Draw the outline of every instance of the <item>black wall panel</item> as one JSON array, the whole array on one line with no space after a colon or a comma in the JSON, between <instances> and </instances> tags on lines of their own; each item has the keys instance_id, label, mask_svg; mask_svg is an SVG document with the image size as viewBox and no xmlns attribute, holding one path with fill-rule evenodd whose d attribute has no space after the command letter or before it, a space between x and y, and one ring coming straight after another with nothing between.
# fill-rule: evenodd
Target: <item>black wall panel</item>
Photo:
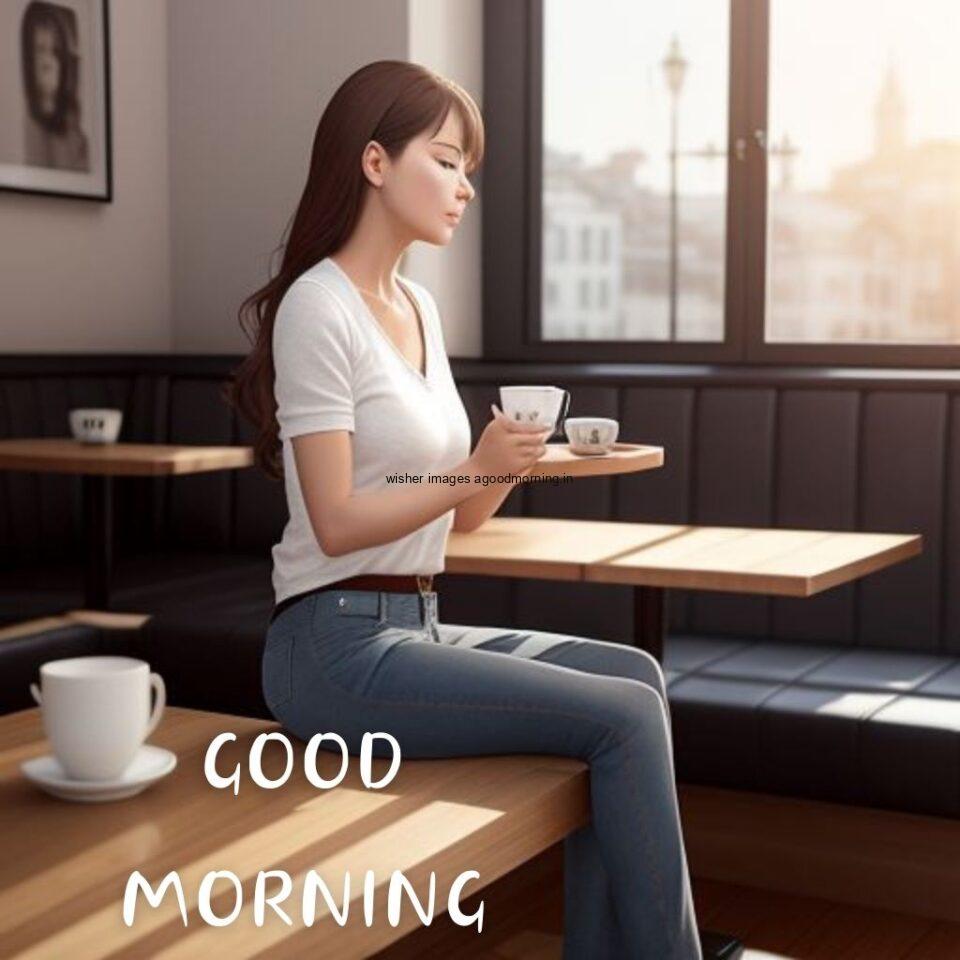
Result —
<instances>
[{"instance_id":1,"label":"black wall panel","mask_svg":"<svg viewBox=\"0 0 960 960\"><path fill-rule=\"evenodd\" d=\"M923 533L923 554L858 581L860 637L861 645L934 650L940 648L940 569L944 512L945 438L947 398L943 393L899 393L880 391L866 394L862 430L862 467L859 499L862 511L858 528L866 531Z\"/></svg>"}]
</instances>

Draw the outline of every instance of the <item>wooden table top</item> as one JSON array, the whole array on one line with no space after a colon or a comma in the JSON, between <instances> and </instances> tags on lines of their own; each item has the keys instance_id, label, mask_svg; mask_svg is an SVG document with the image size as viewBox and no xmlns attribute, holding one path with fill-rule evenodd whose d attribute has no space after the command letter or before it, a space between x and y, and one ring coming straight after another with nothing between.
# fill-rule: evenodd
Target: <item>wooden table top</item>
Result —
<instances>
[{"instance_id":1,"label":"wooden table top","mask_svg":"<svg viewBox=\"0 0 960 960\"><path fill-rule=\"evenodd\" d=\"M399 926L392 927L386 917L386 891L392 871L400 869L428 910L430 872L436 871L435 919L445 910L452 880L467 869L480 872L463 887L460 903L510 870L546 849L589 819L589 767L578 760L556 756L512 755L402 761L396 778L381 790L366 790L359 777L359 759L351 757L347 777L334 789L320 790L308 782L303 773L304 744L293 739L295 762L289 781L274 790L261 789L249 779L248 748L259 733L280 729L275 722L169 707L150 743L173 750L179 758L175 770L134 798L103 804L72 803L47 796L21 775L19 764L49 750L37 708L0 717L0 939L6 952L48 957L201 957L304 956L334 958L367 957L423 925L411 902L403 897ZM198 888L203 875L216 870L232 871L242 881L244 902L234 923L212 927L197 914ZM155 909L140 894L132 927L122 923L122 903L128 877L138 869L154 888L169 870L179 873L189 922L185 928L172 888ZM264 926L253 925L253 890L259 870L285 870L293 880L290 896L280 904L292 921L290 927L267 907ZM301 905L305 874L312 869L325 881L337 903L342 905L344 877L350 875L350 909L346 926L338 926L318 891L315 926L303 925ZM203 775L204 756L212 738L229 730L239 738L219 751L218 770L225 774L241 764L240 793L212 788ZM224 877L213 888L212 909L217 916L228 917L235 902L234 886ZM367 869L375 871L374 923L368 928L363 919L363 878ZM282 774L286 757L278 743L264 750L264 774L274 778ZM332 778L340 766L339 756L320 749L317 764L322 777ZM384 775L390 763L374 758L374 778ZM267 879L267 896L280 891L280 878ZM497 920L485 915L484 931Z\"/></svg>"},{"instance_id":2,"label":"wooden table top","mask_svg":"<svg viewBox=\"0 0 960 960\"><path fill-rule=\"evenodd\" d=\"M87 444L67 438L0 439L0 469L77 474L145 476L188 474L250 466L254 463L252 448L243 446L217 446L146 444L137 443Z\"/></svg>"},{"instance_id":3,"label":"wooden table top","mask_svg":"<svg viewBox=\"0 0 960 960\"><path fill-rule=\"evenodd\" d=\"M806 597L916 556L922 551L922 536L913 534L668 525L613 521L550 520L521 517L493 517L471 534L450 532L444 568L449 572L627 584L635 586L673 587L743 593Z\"/></svg>"},{"instance_id":4,"label":"wooden table top","mask_svg":"<svg viewBox=\"0 0 960 960\"><path fill-rule=\"evenodd\" d=\"M445 553L445 572L576 581L584 580L584 565L636 548L643 534L635 528L645 525L599 521L521 517L492 517L471 533L450 532Z\"/></svg>"},{"instance_id":5,"label":"wooden table top","mask_svg":"<svg viewBox=\"0 0 960 960\"><path fill-rule=\"evenodd\" d=\"M657 446L617 442L607 454L583 456L572 452L569 443L546 443L546 453L530 468L522 473L527 477L592 477L641 472L661 467L664 462L664 447Z\"/></svg>"}]
</instances>

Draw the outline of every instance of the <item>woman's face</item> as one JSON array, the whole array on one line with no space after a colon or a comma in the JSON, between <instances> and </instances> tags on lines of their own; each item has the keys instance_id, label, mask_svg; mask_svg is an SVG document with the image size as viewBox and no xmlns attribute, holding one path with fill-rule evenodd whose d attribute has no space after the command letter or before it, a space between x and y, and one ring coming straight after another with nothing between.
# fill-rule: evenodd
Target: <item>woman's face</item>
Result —
<instances>
[{"instance_id":1,"label":"woman's face","mask_svg":"<svg viewBox=\"0 0 960 960\"><path fill-rule=\"evenodd\" d=\"M39 24L33 32L33 50L34 80L43 105L48 109L52 107L60 82L60 63L56 49L56 36L51 28Z\"/></svg>"},{"instance_id":2,"label":"woman's face","mask_svg":"<svg viewBox=\"0 0 960 960\"><path fill-rule=\"evenodd\" d=\"M411 140L397 159L384 165L384 179L381 194L382 202L407 228L414 238L438 245L445 245L451 240L459 218L475 193L465 173L466 160L462 152L462 126L458 112L452 107L440 129L433 137L427 132Z\"/></svg>"}]
</instances>

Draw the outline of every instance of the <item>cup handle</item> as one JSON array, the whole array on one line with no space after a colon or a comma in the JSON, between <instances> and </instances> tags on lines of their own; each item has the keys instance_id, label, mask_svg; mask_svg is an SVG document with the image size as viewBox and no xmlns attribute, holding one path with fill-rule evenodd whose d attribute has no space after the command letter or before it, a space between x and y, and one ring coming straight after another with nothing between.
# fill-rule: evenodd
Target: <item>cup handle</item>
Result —
<instances>
[{"instance_id":1,"label":"cup handle","mask_svg":"<svg viewBox=\"0 0 960 960\"><path fill-rule=\"evenodd\" d=\"M34 699L38 705L42 706L41 692L36 683L30 683L30 691Z\"/></svg>"},{"instance_id":2,"label":"cup handle","mask_svg":"<svg viewBox=\"0 0 960 960\"><path fill-rule=\"evenodd\" d=\"M155 730L162 716L166 702L166 691L164 682L162 677L153 671L150 675L150 682L151 688L155 693L155 699L154 706L147 727L144 739L148 738Z\"/></svg>"},{"instance_id":3,"label":"cup handle","mask_svg":"<svg viewBox=\"0 0 960 960\"><path fill-rule=\"evenodd\" d=\"M558 415L554 430L547 439L548 441L557 435L562 435L563 427L563 422L565 421L569 406L570 398L570 391L563 389L564 399L561 406L563 411Z\"/></svg>"}]
</instances>

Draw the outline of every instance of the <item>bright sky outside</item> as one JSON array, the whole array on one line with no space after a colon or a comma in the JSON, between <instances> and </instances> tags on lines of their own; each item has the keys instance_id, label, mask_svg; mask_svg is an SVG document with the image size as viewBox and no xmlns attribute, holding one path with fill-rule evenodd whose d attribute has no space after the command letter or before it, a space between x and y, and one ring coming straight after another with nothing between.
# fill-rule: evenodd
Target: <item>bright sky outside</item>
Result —
<instances>
[{"instance_id":1,"label":"bright sky outside","mask_svg":"<svg viewBox=\"0 0 960 960\"><path fill-rule=\"evenodd\" d=\"M670 5L632 0L544 0L545 55L545 143L561 151L580 153L587 162L598 162L616 150L641 149L650 159L637 170L638 183L663 191L667 190L670 106L661 64L675 32L689 65L679 102L679 150L701 149L711 141L718 149L726 149L729 42L729 4L720 0L675 0ZM889 61L894 63L907 105L907 142L938 138L956 139L960 134L955 91L960 80L960 2L948 0L771 0L771 58L770 141L778 141L785 131L801 150L794 169L796 189L819 189L827 183L831 168L864 158L873 149L873 107ZM686 157L679 164L682 193L721 193L725 188L725 163Z\"/></svg>"}]
</instances>

